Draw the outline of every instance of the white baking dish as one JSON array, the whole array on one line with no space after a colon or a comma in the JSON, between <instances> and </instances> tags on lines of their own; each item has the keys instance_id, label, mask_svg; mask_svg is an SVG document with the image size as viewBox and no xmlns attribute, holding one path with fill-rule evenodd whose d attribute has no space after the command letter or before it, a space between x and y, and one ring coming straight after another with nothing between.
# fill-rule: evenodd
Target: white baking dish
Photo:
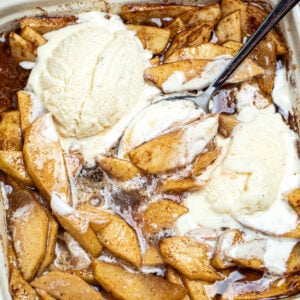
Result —
<instances>
[{"instance_id":1,"label":"white baking dish","mask_svg":"<svg viewBox=\"0 0 300 300\"><path fill-rule=\"evenodd\" d=\"M115 13L119 13L120 5L130 1L127 0L84 0L80 1L58 0L35 0L31 1L25 0L0 0L0 37L17 26L17 19L23 16L36 15L40 15L46 13L50 15L68 15L84 11L93 10L100 10ZM289 81L293 99L293 104L297 117L298 124L300 129L300 73L299 69L300 65L300 51L299 47L300 33L300 5L297 5L292 12L289 13L281 23L280 27L287 41L290 51L290 58L288 64L289 70ZM1 185L0 196L0 277L0 299L11 300L8 288L8 282L6 256L5 252L6 246L6 242L5 205L5 193ZM174 3L197 4L203 3L216 2L211 0L185 1L183 0L171 1L160 1L150 0L146 2ZM269 2L274 6L277 0L270 0ZM133 0L130 2L145 2L145 0ZM294 299L298 299L297 295Z\"/></svg>"}]
</instances>

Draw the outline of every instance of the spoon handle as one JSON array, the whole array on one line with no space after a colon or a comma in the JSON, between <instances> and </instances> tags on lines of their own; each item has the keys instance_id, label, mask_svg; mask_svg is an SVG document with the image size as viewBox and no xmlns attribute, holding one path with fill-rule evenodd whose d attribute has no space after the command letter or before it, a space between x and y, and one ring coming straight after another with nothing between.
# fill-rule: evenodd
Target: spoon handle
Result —
<instances>
[{"instance_id":1,"label":"spoon handle","mask_svg":"<svg viewBox=\"0 0 300 300\"><path fill-rule=\"evenodd\" d=\"M240 51L229 63L225 69L221 73L212 83L209 88L210 91L215 91L219 89L242 62L257 45L270 31L300 0L280 0L274 8L269 15Z\"/></svg>"}]
</instances>

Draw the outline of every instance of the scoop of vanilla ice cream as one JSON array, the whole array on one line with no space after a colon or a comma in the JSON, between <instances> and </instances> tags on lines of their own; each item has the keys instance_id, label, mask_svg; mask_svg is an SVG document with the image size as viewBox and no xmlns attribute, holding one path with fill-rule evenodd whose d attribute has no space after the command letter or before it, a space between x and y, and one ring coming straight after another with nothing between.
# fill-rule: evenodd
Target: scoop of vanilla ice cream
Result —
<instances>
[{"instance_id":1,"label":"scoop of vanilla ice cream","mask_svg":"<svg viewBox=\"0 0 300 300\"><path fill-rule=\"evenodd\" d=\"M53 115L58 125L60 133L67 137L83 138L97 134L113 126L121 117L129 112L140 99L145 87L143 76L144 69L149 63L149 53L143 49L140 42L133 32L127 30L119 17L114 15L107 18L107 14L96 12L90 12L78 15L81 22L44 35L49 42L38 49L38 58L29 78L27 89L33 93Z\"/></svg>"},{"instance_id":2,"label":"scoop of vanilla ice cream","mask_svg":"<svg viewBox=\"0 0 300 300\"><path fill-rule=\"evenodd\" d=\"M188 194L184 201L190 213L184 217L189 220L179 221L177 225L181 233L194 229L196 224L217 229L224 227L233 228L238 228L242 225L252 229L270 234L283 234L296 228L298 220L297 214L285 199L287 194L299 187L300 171L300 161L298 157L296 148L297 134L290 129L275 110L274 106L270 105L267 109L258 109L253 106L244 107L238 116L240 123L235 129L231 138L225 139L218 138L215 143L222 148L219 158L204 173L200 175L199 179L209 179L204 188L198 191Z\"/></svg>"},{"instance_id":3,"label":"scoop of vanilla ice cream","mask_svg":"<svg viewBox=\"0 0 300 300\"><path fill-rule=\"evenodd\" d=\"M258 110L254 108L249 108L247 114L248 118L252 113L252 119L242 123L235 131L228 153L217 176L213 176L207 187L207 199L217 211L224 212L229 212L234 211L252 213L258 211L265 210L276 200L280 189L280 185L285 175L287 154L285 138L289 131L288 127L282 120L280 114L275 114L272 108L262 110Z\"/></svg>"}]
</instances>

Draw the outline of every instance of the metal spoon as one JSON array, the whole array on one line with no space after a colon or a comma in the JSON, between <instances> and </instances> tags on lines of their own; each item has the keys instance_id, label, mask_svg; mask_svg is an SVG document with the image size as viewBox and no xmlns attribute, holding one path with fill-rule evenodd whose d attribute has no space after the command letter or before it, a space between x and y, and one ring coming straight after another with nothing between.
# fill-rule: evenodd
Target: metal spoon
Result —
<instances>
[{"instance_id":1,"label":"metal spoon","mask_svg":"<svg viewBox=\"0 0 300 300\"><path fill-rule=\"evenodd\" d=\"M278 23L282 19L300 0L280 0L265 20L236 56L230 61L224 69L210 85L204 92L199 95L184 95L180 94L165 96L159 100L189 100L194 102L198 106L202 108L207 111L209 101L220 88L224 85L226 81L243 61L249 54L257 45Z\"/></svg>"}]
</instances>

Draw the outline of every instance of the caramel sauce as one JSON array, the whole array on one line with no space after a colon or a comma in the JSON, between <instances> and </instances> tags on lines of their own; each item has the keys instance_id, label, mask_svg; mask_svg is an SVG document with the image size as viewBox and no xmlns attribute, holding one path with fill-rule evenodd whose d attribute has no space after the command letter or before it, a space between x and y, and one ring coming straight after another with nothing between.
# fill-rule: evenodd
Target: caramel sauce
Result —
<instances>
[{"instance_id":1,"label":"caramel sauce","mask_svg":"<svg viewBox=\"0 0 300 300\"><path fill-rule=\"evenodd\" d=\"M213 97L213 107L211 112L214 113L223 113L234 114L236 111L236 107L235 90L234 86L230 85L227 85L227 86L219 90Z\"/></svg>"},{"instance_id":2,"label":"caramel sauce","mask_svg":"<svg viewBox=\"0 0 300 300\"><path fill-rule=\"evenodd\" d=\"M16 92L19 90L24 88L27 82L30 72L29 70L25 70L21 68L11 55L10 52L8 41L3 42L5 43L0 43L0 112L6 111L11 109L15 109L17 105L16 102Z\"/></svg>"}]
</instances>

